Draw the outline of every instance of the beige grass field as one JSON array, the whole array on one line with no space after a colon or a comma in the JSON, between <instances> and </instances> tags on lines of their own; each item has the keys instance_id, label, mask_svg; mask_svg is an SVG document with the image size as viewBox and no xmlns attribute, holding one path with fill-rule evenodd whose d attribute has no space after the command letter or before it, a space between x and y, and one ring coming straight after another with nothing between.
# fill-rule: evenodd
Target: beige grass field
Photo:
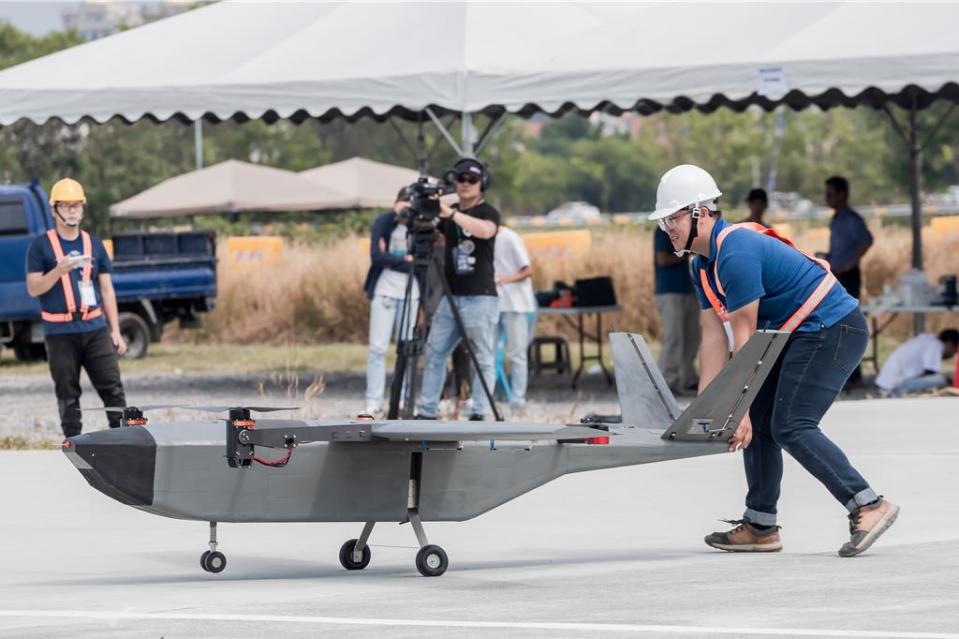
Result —
<instances>
[{"instance_id":1,"label":"beige grass field","mask_svg":"<svg viewBox=\"0 0 959 639\"><path fill-rule=\"evenodd\" d=\"M266 265L232 264L221 261L217 309L209 316L204 331L177 333L174 340L191 342L282 345L336 342L361 343L367 340L368 304L361 289L369 263L368 255L359 248L359 238L351 237L326 245L296 245L287 248L278 262ZM650 229L627 226L595 229L588 255L580 259L554 260L534 259L535 288L549 288L556 279L572 283L575 279L603 275L612 276L623 313L609 317L610 329L635 331L656 340L660 328L653 301L652 237ZM909 265L911 241L908 229L896 227L873 228L876 244L863 261L864 284L867 295L879 295L886 284L893 285ZM959 273L959 233L926 234L924 255L927 274L934 283L943 273ZM824 250L828 235L823 228L804 229L795 227L789 229L794 241L806 251ZM903 336L908 333L909 318L901 318L889 332ZM565 328L555 319L541 319L540 330L557 330ZM949 320L945 317L929 317L929 330L937 329Z\"/></svg>"}]
</instances>

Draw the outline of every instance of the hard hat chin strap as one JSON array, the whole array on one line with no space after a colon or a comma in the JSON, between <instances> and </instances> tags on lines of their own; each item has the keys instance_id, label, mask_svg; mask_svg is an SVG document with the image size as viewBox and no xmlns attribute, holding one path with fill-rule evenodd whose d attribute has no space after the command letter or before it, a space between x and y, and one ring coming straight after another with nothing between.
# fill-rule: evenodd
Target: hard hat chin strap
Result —
<instances>
[{"instance_id":1,"label":"hard hat chin strap","mask_svg":"<svg viewBox=\"0 0 959 639\"><path fill-rule=\"evenodd\" d=\"M54 212L57 216L66 226L71 227L79 227L79 221L71 222L67 220L60 214L59 209L59 205L58 203L53 206Z\"/></svg>"},{"instance_id":2,"label":"hard hat chin strap","mask_svg":"<svg viewBox=\"0 0 959 639\"><path fill-rule=\"evenodd\" d=\"M691 245L696 238L698 233L698 222L702 215L702 209L699 202L696 202L691 211L692 224L686 243L683 249L673 252L678 257L682 257L692 252L691 249Z\"/></svg>"}]
</instances>

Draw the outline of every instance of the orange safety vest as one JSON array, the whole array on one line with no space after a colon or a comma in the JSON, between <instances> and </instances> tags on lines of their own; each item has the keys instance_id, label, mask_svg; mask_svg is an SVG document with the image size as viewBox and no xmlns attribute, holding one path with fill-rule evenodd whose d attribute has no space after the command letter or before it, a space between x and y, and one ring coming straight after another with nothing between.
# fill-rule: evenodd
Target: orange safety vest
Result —
<instances>
[{"instance_id":1,"label":"orange safety vest","mask_svg":"<svg viewBox=\"0 0 959 639\"><path fill-rule=\"evenodd\" d=\"M757 223L747 222L729 225L720 232L716 240L716 258L714 262L714 278L720 294L726 296L718 275L718 259L720 249L725 238L731 233L740 229L744 229L773 237L799 252L822 267L826 271L826 275L811 295L784 324L780 327L780 331L791 332L798 328L807 317L811 314L837 282L836 278L831 272L828 262L801 251L787 238L779 234L775 230L763 226ZM708 282L706 267L701 267L699 271L701 285L710 304L721 320L725 322L729 322L729 315L721 301Z\"/></svg>"},{"instance_id":2,"label":"orange safety vest","mask_svg":"<svg viewBox=\"0 0 959 639\"><path fill-rule=\"evenodd\" d=\"M41 316L44 321L55 322L87 321L102 316L102 311L100 306L90 310L87 305L82 303L78 312L70 272L61 276L61 282L64 293L67 310L67 313L54 313L42 312ZM81 280L84 285L90 285L92 273L92 243L89 233L81 231L83 255L90 258L83 267ZM58 264L64 257L64 252L57 231L52 229L46 232Z\"/></svg>"}]
</instances>

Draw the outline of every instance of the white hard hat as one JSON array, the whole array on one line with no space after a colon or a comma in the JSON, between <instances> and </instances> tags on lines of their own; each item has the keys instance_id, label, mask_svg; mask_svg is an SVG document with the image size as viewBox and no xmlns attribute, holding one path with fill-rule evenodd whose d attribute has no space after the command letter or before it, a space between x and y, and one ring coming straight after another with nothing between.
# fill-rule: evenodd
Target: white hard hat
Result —
<instances>
[{"instance_id":1,"label":"white hard hat","mask_svg":"<svg viewBox=\"0 0 959 639\"><path fill-rule=\"evenodd\" d=\"M656 210L648 216L648 220L658 220L669 216L692 205L703 204L710 204L722 194L712 176L705 170L697 166L689 164L684 164L675 167L666 172L661 178L657 191Z\"/></svg>"}]
</instances>

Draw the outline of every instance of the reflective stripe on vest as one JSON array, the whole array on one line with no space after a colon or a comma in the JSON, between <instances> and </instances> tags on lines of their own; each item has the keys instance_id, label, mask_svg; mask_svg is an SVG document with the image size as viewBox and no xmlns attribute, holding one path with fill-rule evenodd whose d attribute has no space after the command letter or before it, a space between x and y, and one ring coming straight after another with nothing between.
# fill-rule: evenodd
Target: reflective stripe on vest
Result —
<instances>
[{"instance_id":1,"label":"reflective stripe on vest","mask_svg":"<svg viewBox=\"0 0 959 639\"><path fill-rule=\"evenodd\" d=\"M97 318L102 315L102 310L98 307L91 310L84 304L81 295L81 306L78 313L70 271L61 276L60 280L63 289L67 309L67 313L57 313L41 312L41 317L44 321L53 322L69 322L78 320L85 321ZM89 285L92 277L92 242L90 236L87 232L81 230L82 247L83 255L89 257L83 267L81 281L82 285ZM64 257L63 249L56 230L50 229L46 233L58 264Z\"/></svg>"},{"instance_id":2,"label":"reflective stripe on vest","mask_svg":"<svg viewBox=\"0 0 959 639\"><path fill-rule=\"evenodd\" d=\"M793 332L818 306L837 282L836 277L832 274L828 263L824 260L811 256L800 250L787 238L779 234L774 230L755 223L747 222L728 226L719 233L716 242L716 258L714 262L714 278L719 294L725 296L725 292L718 275L718 262L719 252L724 240L731 232L741 229L745 229L775 238L801 253L809 259L815 262L826 271L826 275L814 291L785 323L780 327L780 331ZM700 280L704 293L713 309L723 322L729 322L729 314L716 293L710 286L705 268L700 268Z\"/></svg>"}]
</instances>

